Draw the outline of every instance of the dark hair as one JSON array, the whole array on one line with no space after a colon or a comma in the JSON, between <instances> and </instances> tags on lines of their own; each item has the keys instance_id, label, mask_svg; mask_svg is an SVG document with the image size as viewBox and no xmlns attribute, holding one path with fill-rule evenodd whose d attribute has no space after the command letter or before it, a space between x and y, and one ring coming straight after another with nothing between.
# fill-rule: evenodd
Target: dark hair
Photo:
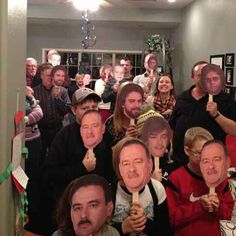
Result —
<instances>
[{"instance_id":1,"label":"dark hair","mask_svg":"<svg viewBox=\"0 0 236 236\"><path fill-rule=\"evenodd\" d=\"M156 84L156 90L154 96L161 94L160 93L160 91L158 89L159 82L162 77L167 76L170 80L173 86L173 87L170 91L170 95L176 96L175 95L174 89L174 85L173 76L172 78L171 74L167 73L163 73L158 80Z\"/></svg>"},{"instance_id":2,"label":"dark hair","mask_svg":"<svg viewBox=\"0 0 236 236\"><path fill-rule=\"evenodd\" d=\"M66 77L67 72L64 66L60 65L57 65L53 67L51 73L51 77L53 78L56 72L60 70L64 72L64 73Z\"/></svg>"},{"instance_id":3,"label":"dark hair","mask_svg":"<svg viewBox=\"0 0 236 236\"><path fill-rule=\"evenodd\" d=\"M57 218L58 228L62 231L63 235L64 236L75 236L75 232L74 231L70 213L72 201L72 198L76 191L82 187L87 187L93 185L101 187L104 193L105 200L106 204L107 204L112 201L112 191L110 186L106 179L101 176L94 174L90 174L83 176L74 180L68 185L59 201L56 218Z\"/></svg>"},{"instance_id":4,"label":"dark hair","mask_svg":"<svg viewBox=\"0 0 236 236\"><path fill-rule=\"evenodd\" d=\"M213 71L214 72L219 76L221 81L221 85L220 89L223 89L225 85L225 76L223 71L220 67L220 66L213 64L207 64L207 65L203 67L201 74L201 85L204 90L207 91L206 85L205 80L206 82L206 78L208 73ZM218 91L216 92L221 92L219 91Z\"/></svg>"},{"instance_id":5,"label":"dark hair","mask_svg":"<svg viewBox=\"0 0 236 236\"><path fill-rule=\"evenodd\" d=\"M224 152L225 157L228 157L228 153L227 149L225 145L222 141L214 139L212 140L210 140L205 143L204 144L202 148L202 152L204 148L208 146L213 144L217 144L222 147L222 148Z\"/></svg>"},{"instance_id":6,"label":"dark hair","mask_svg":"<svg viewBox=\"0 0 236 236\"><path fill-rule=\"evenodd\" d=\"M114 130L117 134L118 133L122 130L124 120L123 107L124 104L127 96L132 92L136 92L140 94L142 98L143 101L144 99L144 92L142 87L137 84L133 83L129 83L125 84L126 83L122 84L120 89L117 94L116 103L114 113L114 118L113 116L114 122Z\"/></svg>"},{"instance_id":7,"label":"dark hair","mask_svg":"<svg viewBox=\"0 0 236 236\"><path fill-rule=\"evenodd\" d=\"M130 65L132 66L133 64L132 60L126 55L119 60L122 61L120 60L130 61Z\"/></svg>"},{"instance_id":8,"label":"dark hair","mask_svg":"<svg viewBox=\"0 0 236 236\"><path fill-rule=\"evenodd\" d=\"M153 134L158 133L162 131L166 130L168 135L168 139L170 142L171 136L171 129L168 122L165 118L157 116L153 116L155 117L151 117L146 120L142 129L141 134L141 141L142 139L144 143L147 143L148 139L152 133Z\"/></svg>"},{"instance_id":9,"label":"dark hair","mask_svg":"<svg viewBox=\"0 0 236 236\"><path fill-rule=\"evenodd\" d=\"M142 140L135 138L131 137L127 137L125 138L124 138L117 143L113 149L113 167L118 179L121 179L121 177L119 169L120 158L120 154L123 149L124 148L131 145L136 144L142 146L145 151L146 155L147 155L147 159L151 159L151 156L147 146L145 144Z\"/></svg>"},{"instance_id":10,"label":"dark hair","mask_svg":"<svg viewBox=\"0 0 236 236\"><path fill-rule=\"evenodd\" d=\"M40 77L44 71L50 69L54 68L53 67L50 63L45 63L41 64L38 68L38 70L40 74Z\"/></svg>"},{"instance_id":11,"label":"dark hair","mask_svg":"<svg viewBox=\"0 0 236 236\"><path fill-rule=\"evenodd\" d=\"M210 64L208 62L201 60L203 61L199 61L194 64L192 68L191 73L192 79L194 76L195 67L203 64Z\"/></svg>"}]
</instances>

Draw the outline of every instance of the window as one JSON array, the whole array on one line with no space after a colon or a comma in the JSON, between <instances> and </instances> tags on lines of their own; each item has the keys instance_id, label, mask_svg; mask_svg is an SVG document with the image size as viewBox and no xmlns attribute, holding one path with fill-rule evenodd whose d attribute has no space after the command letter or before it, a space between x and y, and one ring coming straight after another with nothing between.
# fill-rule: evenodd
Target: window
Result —
<instances>
[{"instance_id":1,"label":"window","mask_svg":"<svg viewBox=\"0 0 236 236\"><path fill-rule=\"evenodd\" d=\"M143 55L141 51L122 51L100 50L85 50L63 49L57 49L57 50L61 56L61 65L64 65L66 67L69 77L74 79L77 72L82 73L87 73L91 74L93 79L95 80L99 78L99 70L102 64L110 64L112 65L119 64L120 59L125 56L131 59L133 66L132 74L135 76L136 75L143 73L144 69L143 68ZM43 63L47 61L47 53L52 48L43 48L42 53Z\"/></svg>"}]
</instances>

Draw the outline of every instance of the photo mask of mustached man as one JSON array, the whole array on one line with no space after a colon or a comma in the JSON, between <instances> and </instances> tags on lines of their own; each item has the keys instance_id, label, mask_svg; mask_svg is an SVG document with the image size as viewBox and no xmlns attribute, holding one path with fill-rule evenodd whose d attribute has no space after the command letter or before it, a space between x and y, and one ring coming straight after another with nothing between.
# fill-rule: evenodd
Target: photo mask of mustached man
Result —
<instances>
[{"instance_id":1,"label":"photo mask of mustached man","mask_svg":"<svg viewBox=\"0 0 236 236\"><path fill-rule=\"evenodd\" d=\"M210 194L215 192L215 188L226 178L227 178L227 169L229 168L230 164L230 159L227 154L227 152L223 144L219 141L215 140L211 140L211 141L206 142L203 146L201 153L200 167L202 174L207 186L208 186L210 190Z\"/></svg>"},{"instance_id":2,"label":"photo mask of mustached man","mask_svg":"<svg viewBox=\"0 0 236 236\"><path fill-rule=\"evenodd\" d=\"M152 165L152 160L149 152L147 147L141 140L134 138L125 138L118 143L118 147L115 152L114 159L114 166L116 170L118 177L123 183L129 191L131 193L137 192L141 190L149 181L151 177Z\"/></svg>"},{"instance_id":3,"label":"photo mask of mustached man","mask_svg":"<svg viewBox=\"0 0 236 236\"><path fill-rule=\"evenodd\" d=\"M208 92L209 96L209 101L213 101L213 95L217 95L218 94L224 89L225 83L225 78L223 70L217 65L213 64L209 64L205 66L204 66L202 70L201 77L201 86L205 92Z\"/></svg>"}]
</instances>

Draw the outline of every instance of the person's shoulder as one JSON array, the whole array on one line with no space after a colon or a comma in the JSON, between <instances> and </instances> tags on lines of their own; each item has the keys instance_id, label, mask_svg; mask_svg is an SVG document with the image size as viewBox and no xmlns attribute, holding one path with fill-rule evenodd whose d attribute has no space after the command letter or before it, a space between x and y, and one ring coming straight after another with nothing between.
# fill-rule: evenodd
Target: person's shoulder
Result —
<instances>
[{"instance_id":1,"label":"person's shoulder","mask_svg":"<svg viewBox=\"0 0 236 236\"><path fill-rule=\"evenodd\" d=\"M63 234L61 230L59 230L55 231L52 235L53 236L63 236Z\"/></svg>"},{"instance_id":2,"label":"person's shoulder","mask_svg":"<svg viewBox=\"0 0 236 236\"><path fill-rule=\"evenodd\" d=\"M162 183L159 181L155 179L151 178L151 182L155 191L157 195L158 201L158 205L162 203L166 200L166 194L165 189Z\"/></svg>"},{"instance_id":3,"label":"person's shoulder","mask_svg":"<svg viewBox=\"0 0 236 236\"><path fill-rule=\"evenodd\" d=\"M119 236L120 235L118 231L113 227L109 225L105 225L102 231L101 235L104 236Z\"/></svg>"}]
</instances>

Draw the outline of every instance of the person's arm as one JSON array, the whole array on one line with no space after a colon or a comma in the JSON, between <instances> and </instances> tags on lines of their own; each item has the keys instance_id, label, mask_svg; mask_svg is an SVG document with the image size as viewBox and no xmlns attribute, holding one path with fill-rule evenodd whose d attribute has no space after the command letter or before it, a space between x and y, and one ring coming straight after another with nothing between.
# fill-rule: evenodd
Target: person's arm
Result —
<instances>
[{"instance_id":1,"label":"person's arm","mask_svg":"<svg viewBox=\"0 0 236 236\"><path fill-rule=\"evenodd\" d=\"M218 110L218 106L216 102L208 102L206 108L210 115L218 124L224 131L225 133L229 135L236 136L236 123L234 120L230 119L225 116ZM233 110L236 107L232 107Z\"/></svg>"},{"instance_id":2,"label":"person's arm","mask_svg":"<svg viewBox=\"0 0 236 236\"><path fill-rule=\"evenodd\" d=\"M105 85L107 84L103 83L104 82L100 79L96 81L95 84L95 88L94 89L95 93L97 93L100 97L103 93L105 88Z\"/></svg>"},{"instance_id":3,"label":"person's arm","mask_svg":"<svg viewBox=\"0 0 236 236\"><path fill-rule=\"evenodd\" d=\"M26 117L27 117L27 121L26 124L29 125L37 123L43 116L43 112L40 106L38 105L36 105L32 110Z\"/></svg>"},{"instance_id":4,"label":"person's arm","mask_svg":"<svg viewBox=\"0 0 236 236\"><path fill-rule=\"evenodd\" d=\"M166 191L167 195L167 199L169 211L171 225L174 227L178 227L182 226L186 224L191 224L191 222L197 219L202 217L203 215L208 214L203 208L199 200L197 200L193 202L189 202L188 198L184 204L182 199L181 192L177 191L177 188L173 189L169 187L167 187Z\"/></svg>"}]
</instances>

